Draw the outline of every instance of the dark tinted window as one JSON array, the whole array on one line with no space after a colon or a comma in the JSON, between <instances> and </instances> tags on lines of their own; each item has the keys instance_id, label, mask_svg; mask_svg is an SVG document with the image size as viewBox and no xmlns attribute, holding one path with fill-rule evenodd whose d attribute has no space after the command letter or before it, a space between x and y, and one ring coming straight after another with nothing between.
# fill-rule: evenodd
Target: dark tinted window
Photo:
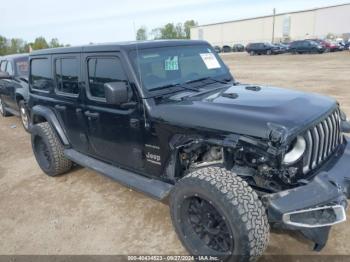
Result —
<instances>
[{"instance_id":1,"label":"dark tinted window","mask_svg":"<svg viewBox=\"0 0 350 262\"><path fill-rule=\"evenodd\" d=\"M71 94L75 94L75 95L79 93L79 87L78 83L79 79L79 63L77 59L75 58L64 58L60 59L57 59L55 63L55 71L56 89L60 92Z\"/></svg>"},{"instance_id":2,"label":"dark tinted window","mask_svg":"<svg viewBox=\"0 0 350 262\"><path fill-rule=\"evenodd\" d=\"M3 61L1 62L0 71L5 72L6 68L7 61Z\"/></svg>"},{"instance_id":3,"label":"dark tinted window","mask_svg":"<svg viewBox=\"0 0 350 262\"><path fill-rule=\"evenodd\" d=\"M48 59L33 59L31 62L31 84L33 89L48 91L52 86L51 71L50 63Z\"/></svg>"},{"instance_id":4,"label":"dark tinted window","mask_svg":"<svg viewBox=\"0 0 350 262\"><path fill-rule=\"evenodd\" d=\"M108 58L90 58L88 61L88 68L89 88L91 96L99 98L105 98L104 84L110 82L117 82L126 81L127 79L122 67L121 63L119 59L114 57Z\"/></svg>"},{"instance_id":5,"label":"dark tinted window","mask_svg":"<svg viewBox=\"0 0 350 262\"><path fill-rule=\"evenodd\" d=\"M15 62L15 66L17 74L18 75L23 76L27 76L28 74L28 69L29 67L28 62L28 58L26 57L27 58L16 59Z\"/></svg>"},{"instance_id":6,"label":"dark tinted window","mask_svg":"<svg viewBox=\"0 0 350 262\"><path fill-rule=\"evenodd\" d=\"M6 71L7 73L12 76L14 74L12 64L9 60L7 64Z\"/></svg>"}]
</instances>

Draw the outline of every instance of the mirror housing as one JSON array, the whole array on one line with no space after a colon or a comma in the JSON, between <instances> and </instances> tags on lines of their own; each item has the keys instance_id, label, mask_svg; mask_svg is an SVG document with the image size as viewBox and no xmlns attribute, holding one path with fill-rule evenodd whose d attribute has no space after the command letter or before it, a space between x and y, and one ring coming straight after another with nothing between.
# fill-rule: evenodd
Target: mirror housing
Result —
<instances>
[{"instance_id":1,"label":"mirror housing","mask_svg":"<svg viewBox=\"0 0 350 262\"><path fill-rule=\"evenodd\" d=\"M0 71L0 79L11 79L12 78L8 72L4 72Z\"/></svg>"},{"instance_id":2,"label":"mirror housing","mask_svg":"<svg viewBox=\"0 0 350 262\"><path fill-rule=\"evenodd\" d=\"M129 102L129 93L130 91L127 84L124 82L110 82L104 84L105 95L106 97L106 101L108 104L117 105L121 105Z\"/></svg>"}]
</instances>

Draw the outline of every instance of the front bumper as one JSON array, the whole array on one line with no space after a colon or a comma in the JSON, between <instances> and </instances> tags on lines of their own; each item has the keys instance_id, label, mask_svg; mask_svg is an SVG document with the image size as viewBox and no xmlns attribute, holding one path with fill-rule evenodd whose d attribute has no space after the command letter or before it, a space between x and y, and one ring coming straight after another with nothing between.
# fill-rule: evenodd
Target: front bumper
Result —
<instances>
[{"instance_id":1,"label":"front bumper","mask_svg":"<svg viewBox=\"0 0 350 262\"><path fill-rule=\"evenodd\" d=\"M315 243L315 250L321 250L326 244L331 226L346 220L345 210L347 207L347 201L350 197L350 142L347 138L345 142L325 164L324 164L311 181L302 181L306 184L295 188L277 193L264 196L262 199L267 209L269 222L278 227L294 230L298 230Z\"/></svg>"}]
</instances>

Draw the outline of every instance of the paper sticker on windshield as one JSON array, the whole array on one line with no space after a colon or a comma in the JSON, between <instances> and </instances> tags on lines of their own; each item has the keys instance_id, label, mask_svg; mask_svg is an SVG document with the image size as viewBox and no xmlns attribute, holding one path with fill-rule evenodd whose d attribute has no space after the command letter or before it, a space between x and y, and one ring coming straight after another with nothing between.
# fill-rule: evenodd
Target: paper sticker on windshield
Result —
<instances>
[{"instance_id":1,"label":"paper sticker on windshield","mask_svg":"<svg viewBox=\"0 0 350 262\"><path fill-rule=\"evenodd\" d=\"M213 53L205 53L200 55L205 64L208 69L214 69L221 68L221 67L218 61Z\"/></svg>"},{"instance_id":2,"label":"paper sticker on windshield","mask_svg":"<svg viewBox=\"0 0 350 262\"><path fill-rule=\"evenodd\" d=\"M178 57L179 56L172 56L174 57L169 57L169 58L165 60L165 71L175 71L179 70Z\"/></svg>"}]
</instances>

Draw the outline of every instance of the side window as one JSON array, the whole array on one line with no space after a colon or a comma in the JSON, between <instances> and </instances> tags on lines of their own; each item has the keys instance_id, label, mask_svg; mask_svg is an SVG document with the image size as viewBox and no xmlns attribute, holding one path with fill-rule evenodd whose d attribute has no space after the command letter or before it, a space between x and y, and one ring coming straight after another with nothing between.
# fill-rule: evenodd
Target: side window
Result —
<instances>
[{"instance_id":1,"label":"side window","mask_svg":"<svg viewBox=\"0 0 350 262\"><path fill-rule=\"evenodd\" d=\"M6 68L7 61L2 61L0 67L0 71L5 72Z\"/></svg>"},{"instance_id":2,"label":"side window","mask_svg":"<svg viewBox=\"0 0 350 262\"><path fill-rule=\"evenodd\" d=\"M51 69L49 60L45 58L42 58L38 59L33 59L31 62L31 72L30 83L33 89L44 91L46 91L50 90L53 84L52 81L53 83L51 76Z\"/></svg>"},{"instance_id":3,"label":"side window","mask_svg":"<svg viewBox=\"0 0 350 262\"><path fill-rule=\"evenodd\" d=\"M77 95L79 94L79 64L78 59L74 58L60 58L62 59L57 59L55 62L55 72L56 90L63 93Z\"/></svg>"},{"instance_id":4,"label":"side window","mask_svg":"<svg viewBox=\"0 0 350 262\"><path fill-rule=\"evenodd\" d=\"M88 73L89 91L91 96L97 98L105 98L104 84L110 82L126 82L127 78L124 72L119 58L114 57L106 58L92 58L88 59Z\"/></svg>"},{"instance_id":5,"label":"side window","mask_svg":"<svg viewBox=\"0 0 350 262\"><path fill-rule=\"evenodd\" d=\"M7 64L6 71L7 73L12 76L14 74L12 64L9 60Z\"/></svg>"}]
</instances>

